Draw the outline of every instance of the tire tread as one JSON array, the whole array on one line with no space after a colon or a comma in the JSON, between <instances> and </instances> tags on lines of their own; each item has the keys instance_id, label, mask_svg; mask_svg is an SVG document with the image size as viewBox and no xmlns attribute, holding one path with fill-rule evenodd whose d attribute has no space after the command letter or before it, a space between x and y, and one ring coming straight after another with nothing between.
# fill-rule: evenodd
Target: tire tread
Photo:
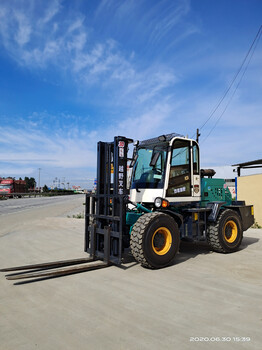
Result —
<instances>
[{"instance_id":1,"label":"tire tread","mask_svg":"<svg viewBox=\"0 0 262 350\"><path fill-rule=\"evenodd\" d=\"M130 245L132 254L136 260L138 262L144 267L151 268L151 269L155 268L146 260L144 253L143 246L143 239L144 233L146 229L150 222L156 218L158 216L167 215L160 212L153 212L141 216L136 222L133 227L131 234L131 236Z\"/></svg>"}]
</instances>

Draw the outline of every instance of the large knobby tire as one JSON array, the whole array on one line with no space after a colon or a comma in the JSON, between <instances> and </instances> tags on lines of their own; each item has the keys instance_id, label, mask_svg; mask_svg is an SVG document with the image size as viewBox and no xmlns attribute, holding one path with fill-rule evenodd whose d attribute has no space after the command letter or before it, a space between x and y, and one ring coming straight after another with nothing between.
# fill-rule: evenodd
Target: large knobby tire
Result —
<instances>
[{"instance_id":1,"label":"large knobby tire","mask_svg":"<svg viewBox=\"0 0 262 350\"><path fill-rule=\"evenodd\" d=\"M212 249L217 252L225 253L229 253L237 251L242 242L243 236L243 232L242 227L241 220L238 214L234 211L230 209L225 209L227 210L222 211L218 217L216 223L209 225L207 231L207 240Z\"/></svg>"},{"instance_id":2,"label":"large knobby tire","mask_svg":"<svg viewBox=\"0 0 262 350\"><path fill-rule=\"evenodd\" d=\"M153 212L151 213L147 213L141 216L134 225L131 234L130 245L133 256L142 266L152 268L161 268L167 266L174 258L178 250L180 241L180 236L178 226L172 217L166 214L158 212Z\"/></svg>"}]
</instances>

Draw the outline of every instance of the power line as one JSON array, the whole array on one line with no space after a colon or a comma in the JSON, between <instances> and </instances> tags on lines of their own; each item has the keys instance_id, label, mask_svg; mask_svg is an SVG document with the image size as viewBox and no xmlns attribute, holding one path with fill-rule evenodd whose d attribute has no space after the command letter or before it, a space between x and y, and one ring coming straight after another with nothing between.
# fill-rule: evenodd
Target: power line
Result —
<instances>
[{"instance_id":1,"label":"power line","mask_svg":"<svg viewBox=\"0 0 262 350\"><path fill-rule=\"evenodd\" d=\"M246 72L250 62L256 49L258 42L257 40L257 42L252 53L244 70L239 80L239 81L236 86L234 91L224 109L220 115L212 129L210 130L208 134L202 142L203 143L208 137L215 128L227 109L227 108L232 100L243 78ZM261 33L260 34L261 36Z\"/></svg>"},{"instance_id":2,"label":"power line","mask_svg":"<svg viewBox=\"0 0 262 350\"><path fill-rule=\"evenodd\" d=\"M243 68L249 56L249 59L242 75L234 91L229 100L229 101L217 120L215 124L206 137L201 143L203 143L208 137L215 128L219 121L221 119L230 103L235 94L235 93L239 86L247 69L255 51L258 43L261 36L262 30L262 25L261 25L251 45L240 66L232 80L230 84L217 104L213 110L210 115L204 123L199 129L200 130L204 128L204 127L207 123L212 117L218 109L228 94Z\"/></svg>"}]
</instances>

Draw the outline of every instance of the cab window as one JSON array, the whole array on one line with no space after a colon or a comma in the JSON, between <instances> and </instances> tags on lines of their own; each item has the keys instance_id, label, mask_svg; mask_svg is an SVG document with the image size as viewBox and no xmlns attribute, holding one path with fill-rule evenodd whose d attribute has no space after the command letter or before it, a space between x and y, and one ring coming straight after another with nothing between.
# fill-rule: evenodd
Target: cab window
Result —
<instances>
[{"instance_id":1,"label":"cab window","mask_svg":"<svg viewBox=\"0 0 262 350\"><path fill-rule=\"evenodd\" d=\"M169 181L167 192L167 196L177 197L190 196L191 194L191 185L190 162L190 141L182 140L176 140L173 145L171 159Z\"/></svg>"},{"instance_id":2,"label":"cab window","mask_svg":"<svg viewBox=\"0 0 262 350\"><path fill-rule=\"evenodd\" d=\"M198 145L194 142L193 145L193 173L194 175L198 175L199 173L199 149Z\"/></svg>"}]
</instances>

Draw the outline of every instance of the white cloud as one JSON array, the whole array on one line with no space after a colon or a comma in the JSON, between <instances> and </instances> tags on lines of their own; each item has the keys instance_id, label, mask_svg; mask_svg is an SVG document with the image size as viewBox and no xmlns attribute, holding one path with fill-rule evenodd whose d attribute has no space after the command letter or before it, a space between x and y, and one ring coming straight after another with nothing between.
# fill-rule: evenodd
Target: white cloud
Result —
<instances>
[{"instance_id":1,"label":"white cloud","mask_svg":"<svg viewBox=\"0 0 262 350\"><path fill-rule=\"evenodd\" d=\"M81 33L77 33L74 37L74 40L67 43L67 48L69 52L75 50L79 52L81 52L84 48L86 44L87 40L87 34L83 32L79 32ZM75 70L78 71L81 69L81 65L80 64L81 62L79 58L80 58L79 56L77 60L73 59L73 64L76 64ZM80 67L79 68L76 66L80 65Z\"/></svg>"},{"instance_id":2,"label":"white cloud","mask_svg":"<svg viewBox=\"0 0 262 350\"><path fill-rule=\"evenodd\" d=\"M162 20L159 20L158 15L154 21L153 19L152 26L151 38L150 40L154 42L158 42L166 36L185 16L190 10L190 4L188 0L184 0L176 2L165 2L165 9L162 14ZM157 5L156 7L155 7L157 16Z\"/></svg>"},{"instance_id":3,"label":"white cloud","mask_svg":"<svg viewBox=\"0 0 262 350\"><path fill-rule=\"evenodd\" d=\"M200 138L200 143L202 151L202 159L205 164L209 164L209 166L214 166L231 165L239 162L243 162L261 158L261 151L259 145L259 141L261 138L261 110L262 106L258 108L241 104L240 101L236 104L232 104L232 108L230 108L207 139L205 141L205 136L210 131L210 126L208 127ZM211 125L211 128L214 124L214 120Z\"/></svg>"},{"instance_id":4,"label":"white cloud","mask_svg":"<svg viewBox=\"0 0 262 350\"><path fill-rule=\"evenodd\" d=\"M173 71L165 69L158 69L160 70L156 70L150 74L147 74L147 79L143 79L143 90L144 90L139 97L140 102L142 102L146 101L150 99L156 95L161 91L164 89L169 87L175 84L178 80Z\"/></svg>"},{"instance_id":5,"label":"white cloud","mask_svg":"<svg viewBox=\"0 0 262 350\"><path fill-rule=\"evenodd\" d=\"M15 11L14 12L14 17L17 21L18 25L17 31L15 37L16 40L19 46L23 46L24 45L30 41L31 30L31 26L28 22L27 18L26 17L23 13Z\"/></svg>"},{"instance_id":6,"label":"white cloud","mask_svg":"<svg viewBox=\"0 0 262 350\"><path fill-rule=\"evenodd\" d=\"M91 133L83 137L76 132L76 135L56 134L47 134L36 129L15 129L10 127L0 128L1 135L0 140L1 149L0 154L0 162L17 162L21 165L23 162L26 166L33 162L37 164L43 164L62 167L65 168L90 167L95 166L96 158L96 133ZM87 138L90 142L85 142Z\"/></svg>"},{"instance_id":7,"label":"white cloud","mask_svg":"<svg viewBox=\"0 0 262 350\"><path fill-rule=\"evenodd\" d=\"M57 1L47 1L45 7L37 9L36 4L31 2L31 7L25 8L13 9L10 3L6 2L0 9L0 34L2 38L2 43L9 54L20 65L27 67L31 70L36 69L45 70L52 66L56 68L57 72L63 73L65 71L70 74L78 86L80 82L85 88L91 87L94 83L118 94L121 90L122 100L130 98L137 103L144 103L161 93L165 88L173 86L177 79L172 70L153 63L145 69L140 69L133 59L134 53L123 53L118 43L110 37L99 42L93 41L91 36L92 28L85 25L85 16L79 12L69 13L65 12L61 2ZM180 6L172 6L172 11L179 16L181 11L187 12L187 2L182 1ZM120 4L116 5L117 11L123 12L126 6ZM100 6L100 10L106 6L112 7L110 3L102 2ZM14 20L19 24L14 26ZM166 30L172 24L168 23ZM165 16L171 16L167 12ZM131 5L136 7L135 3Z\"/></svg>"},{"instance_id":8,"label":"white cloud","mask_svg":"<svg viewBox=\"0 0 262 350\"><path fill-rule=\"evenodd\" d=\"M53 0L52 2L48 4L46 9L44 13L44 15L40 20L40 24L45 24L51 21L56 14L58 13L61 8L61 1L59 0Z\"/></svg>"},{"instance_id":9,"label":"white cloud","mask_svg":"<svg viewBox=\"0 0 262 350\"><path fill-rule=\"evenodd\" d=\"M94 69L94 68L98 63L100 59L104 56L105 46L101 44L97 44L93 47L92 51L88 52L85 53L81 51L78 53L76 55L73 59L74 69L77 72L83 71L84 69L88 68L89 71L90 68Z\"/></svg>"},{"instance_id":10,"label":"white cloud","mask_svg":"<svg viewBox=\"0 0 262 350\"><path fill-rule=\"evenodd\" d=\"M168 99L163 99L152 105L142 112L138 113L135 115L128 115L118 120L112 121L111 125L104 129L98 129L97 133L102 141L112 141L114 136L120 135L137 140L141 140L156 136L160 134L172 132L170 129L170 119L172 119L172 113L175 108L173 104L169 103Z\"/></svg>"},{"instance_id":11,"label":"white cloud","mask_svg":"<svg viewBox=\"0 0 262 350\"><path fill-rule=\"evenodd\" d=\"M79 170L79 177L84 178L87 173L89 178L95 177L96 159L96 145L98 141L112 142L114 136L119 135L141 140L167 133L174 132L187 134L196 133L191 123L192 115L181 114L181 102L176 102L172 96L164 99L163 98L139 112L125 113L121 119L110 120L110 123L97 125L95 130L89 130L88 124L81 128L72 126L75 124L79 126L81 122L81 117L69 115L64 115L64 120L71 121L70 126L67 122L67 131L60 128L59 123L54 129L55 131L48 134L43 126L46 118L56 120L56 116L51 116L46 113L41 114L33 113L30 118L31 123L27 125L27 130L22 128L0 127L0 162L5 162L7 169L23 169L25 174L25 169L36 169L40 167L46 169L61 169L61 174L69 169L71 174L75 173L75 179ZM261 108L242 104L236 100L228 112L221 120L217 127L204 143L205 133L200 137L201 159L201 167L219 168L218 176L231 177L232 173L230 165L239 162L262 158L257 142L260 138L261 126ZM196 115L207 115L207 105L191 102ZM213 120L204 132L208 132L213 125ZM223 172L221 166L228 165L227 169ZM54 174L58 170L48 170ZM22 119L18 125L24 125ZM35 125L35 120L39 121Z\"/></svg>"},{"instance_id":12,"label":"white cloud","mask_svg":"<svg viewBox=\"0 0 262 350\"><path fill-rule=\"evenodd\" d=\"M34 120L38 118L38 114L33 114L33 119L31 124L27 124L27 129L16 127L0 127L0 162L7 164L12 163L13 168L17 167L25 169L33 168L32 163L35 167L48 168L57 167L67 169L85 168L93 171L93 177L95 171L97 158L96 151L96 146L98 141L113 141L114 136L121 135L137 139L145 139L159 134L163 124L168 124L168 120L171 112L170 106L165 100L153 106L145 112L135 117L123 117L121 121L116 121L105 128L101 125L95 130L90 130L84 127L82 129L70 127L67 131L54 128L55 131L47 133L45 129L41 130L41 114L39 120L39 124L34 125ZM72 116L64 116L73 119L78 117ZM20 124L24 125L21 119ZM45 118L45 112L42 117Z\"/></svg>"}]
</instances>

